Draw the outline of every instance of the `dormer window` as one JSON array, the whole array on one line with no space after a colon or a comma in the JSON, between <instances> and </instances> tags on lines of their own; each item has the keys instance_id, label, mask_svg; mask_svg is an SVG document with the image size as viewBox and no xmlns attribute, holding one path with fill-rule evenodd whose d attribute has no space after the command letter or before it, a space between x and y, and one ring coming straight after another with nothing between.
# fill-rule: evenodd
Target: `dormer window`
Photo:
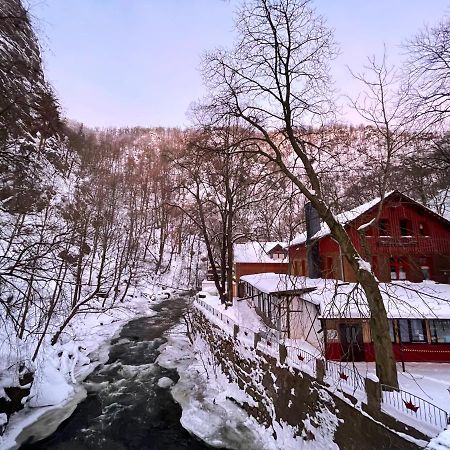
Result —
<instances>
[{"instance_id":1,"label":"dormer window","mask_svg":"<svg viewBox=\"0 0 450 450\"><path fill-rule=\"evenodd\" d=\"M403 237L410 237L413 235L412 228L412 224L411 220L407 219L401 219L400 222L400 235Z\"/></svg>"},{"instance_id":2,"label":"dormer window","mask_svg":"<svg viewBox=\"0 0 450 450\"><path fill-rule=\"evenodd\" d=\"M419 223L418 229L419 227L419 232L420 236L429 236L429 233L428 228L426 223Z\"/></svg>"},{"instance_id":3,"label":"dormer window","mask_svg":"<svg viewBox=\"0 0 450 450\"><path fill-rule=\"evenodd\" d=\"M380 236L389 236L391 235L390 224L389 220L387 219L380 219L379 222L379 232Z\"/></svg>"}]
</instances>

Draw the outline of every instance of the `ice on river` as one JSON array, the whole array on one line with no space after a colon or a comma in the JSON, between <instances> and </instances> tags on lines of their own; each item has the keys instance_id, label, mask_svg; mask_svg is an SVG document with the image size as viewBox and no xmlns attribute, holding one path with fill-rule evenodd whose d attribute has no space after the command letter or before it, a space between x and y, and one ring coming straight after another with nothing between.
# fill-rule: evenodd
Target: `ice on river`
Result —
<instances>
[{"instance_id":1,"label":"ice on river","mask_svg":"<svg viewBox=\"0 0 450 450\"><path fill-rule=\"evenodd\" d=\"M158 380L158 386L161 388L167 388L173 385L174 383L175 382L171 379L167 377L163 377Z\"/></svg>"},{"instance_id":2,"label":"ice on river","mask_svg":"<svg viewBox=\"0 0 450 450\"><path fill-rule=\"evenodd\" d=\"M180 379L172 389L172 395L182 408L181 423L185 429L199 437L211 446L242 450L274 450L280 448L272 436L273 429L266 429L260 425L242 409L235 404L229 397L238 398L245 394L235 385L228 384L226 392L223 388L224 378L219 382L215 376L219 373L206 375L203 365L194 355L191 344L181 333L174 333L169 338L168 343L163 345L161 354L157 361L161 366L172 369L177 369ZM251 404L251 398L244 399ZM286 449L292 448L286 445Z\"/></svg>"}]
</instances>

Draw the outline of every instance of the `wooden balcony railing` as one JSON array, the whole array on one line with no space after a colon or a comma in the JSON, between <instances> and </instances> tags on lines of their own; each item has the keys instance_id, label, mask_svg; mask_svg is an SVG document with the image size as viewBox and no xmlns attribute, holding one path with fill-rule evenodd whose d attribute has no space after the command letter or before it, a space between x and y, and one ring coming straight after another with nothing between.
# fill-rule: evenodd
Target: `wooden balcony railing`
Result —
<instances>
[{"instance_id":1,"label":"wooden balcony railing","mask_svg":"<svg viewBox=\"0 0 450 450\"><path fill-rule=\"evenodd\" d=\"M421 254L426 255L433 254L450 255L450 239L438 238L431 236L382 236L378 237L370 236L366 239L373 254L391 254L394 252L397 254Z\"/></svg>"}]
</instances>

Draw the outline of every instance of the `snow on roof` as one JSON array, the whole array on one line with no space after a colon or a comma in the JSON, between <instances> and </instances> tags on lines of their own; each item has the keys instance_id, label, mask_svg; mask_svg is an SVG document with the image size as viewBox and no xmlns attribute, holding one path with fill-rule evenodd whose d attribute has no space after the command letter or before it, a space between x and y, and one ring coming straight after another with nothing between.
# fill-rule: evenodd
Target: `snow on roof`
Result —
<instances>
[{"instance_id":1,"label":"snow on roof","mask_svg":"<svg viewBox=\"0 0 450 450\"><path fill-rule=\"evenodd\" d=\"M427 281L420 283L413 283L405 281L379 284L387 314L389 318L405 318L450 319L450 285ZM370 314L366 297L362 288L354 283L345 283L334 280L334 286L319 283L315 291L304 294L302 298L316 304L319 300L321 307L321 313L323 318L369 318Z\"/></svg>"},{"instance_id":2,"label":"snow on roof","mask_svg":"<svg viewBox=\"0 0 450 450\"><path fill-rule=\"evenodd\" d=\"M260 291L267 294L274 294L289 291L296 291L301 298L316 305L320 305L321 315L324 318L369 318L370 314L365 293L359 285L338 280L314 279L283 274L266 273L242 276L241 280L245 281ZM389 318L405 318L450 319L450 284L443 284L427 281L420 283L414 283L406 281L398 281L389 283L380 283L380 289L387 313Z\"/></svg>"},{"instance_id":3,"label":"snow on roof","mask_svg":"<svg viewBox=\"0 0 450 450\"><path fill-rule=\"evenodd\" d=\"M336 220L343 225L345 225L351 222L370 209L375 206L382 200L378 197L366 203L354 208L350 210L339 214L335 216ZM317 239L321 238L330 234L330 229L326 223L322 223L320 229L317 233L312 236L312 239ZM306 232L301 233L289 243L290 246L303 244L307 238ZM386 194L384 198L386 198L396 191L391 191Z\"/></svg>"},{"instance_id":4,"label":"snow on roof","mask_svg":"<svg viewBox=\"0 0 450 450\"><path fill-rule=\"evenodd\" d=\"M343 225L346 225L354 220L375 206L382 200L379 196L370 201L348 211L339 214L335 216L336 220ZM449 218L441 215L428 207L412 199L401 193L402 197L415 203L432 214L448 222ZM311 240L319 239L330 234L330 230L327 224L322 223L319 231L312 236ZM289 246L300 245L306 242L307 238L306 232L303 232L298 235L288 244ZM401 194L397 191L390 191L385 194L384 200L388 199L392 194L396 193Z\"/></svg>"},{"instance_id":5,"label":"snow on roof","mask_svg":"<svg viewBox=\"0 0 450 450\"><path fill-rule=\"evenodd\" d=\"M316 288L318 280L311 279L306 277L293 276L288 274L262 273L257 274L240 276L240 280L247 282L261 292L268 294L273 294L291 291L304 291ZM320 303L316 300L310 300L315 301L317 305Z\"/></svg>"},{"instance_id":6,"label":"snow on roof","mask_svg":"<svg viewBox=\"0 0 450 450\"><path fill-rule=\"evenodd\" d=\"M238 263L249 263L280 262L285 262L285 259L272 259L268 253L278 245L284 248L286 245L286 243L280 242L258 242L254 241L240 244L234 244L234 261Z\"/></svg>"}]
</instances>

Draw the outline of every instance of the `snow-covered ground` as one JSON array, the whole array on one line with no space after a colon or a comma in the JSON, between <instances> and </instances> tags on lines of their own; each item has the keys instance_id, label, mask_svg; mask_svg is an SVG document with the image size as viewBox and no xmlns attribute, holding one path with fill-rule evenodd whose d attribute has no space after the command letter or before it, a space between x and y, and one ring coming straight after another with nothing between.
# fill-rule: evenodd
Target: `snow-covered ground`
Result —
<instances>
[{"instance_id":1,"label":"snow-covered ground","mask_svg":"<svg viewBox=\"0 0 450 450\"><path fill-rule=\"evenodd\" d=\"M397 364L399 384L400 388L425 400L432 403L450 413L450 363L434 363L412 362L407 362L405 365L405 372L402 372L402 367L400 363ZM357 362L355 365L360 374L364 376L369 373L375 374L375 363Z\"/></svg>"},{"instance_id":2,"label":"snow-covered ground","mask_svg":"<svg viewBox=\"0 0 450 450\"><path fill-rule=\"evenodd\" d=\"M437 406L450 414L450 364L444 363L428 363L408 362L404 373L399 362L398 367L399 384L401 389ZM220 303L220 299L213 295L207 295L200 299L215 310L210 311L200 306L210 321L231 333L230 327L224 324L224 320L230 319L239 326L259 333L266 328L259 317L246 301L234 301L233 306L227 308ZM362 377L376 378L374 363L358 362L360 363L349 363L349 367L357 370ZM286 344L302 349L315 356L320 357L319 351L306 342L289 340ZM413 426L433 436L437 429L430 429L429 424L415 421ZM440 446L429 447L440 450L449 447L443 447L446 443L446 436L450 431L444 431ZM400 412L392 408L387 407L389 413L400 419L404 416ZM305 366L299 368L310 373L310 368ZM272 354L275 349L267 348L267 352ZM213 311L219 312L222 317L217 317ZM358 398L362 397L356 392L351 392ZM239 336L240 340L245 340L244 336ZM287 363L292 364L288 357ZM360 393L365 397L365 392Z\"/></svg>"},{"instance_id":3,"label":"snow-covered ground","mask_svg":"<svg viewBox=\"0 0 450 450\"><path fill-rule=\"evenodd\" d=\"M233 399L239 402L246 402L253 406L254 401L235 384L230 382L215 363L207 344L200 339L195 339L193 347L183 333L174 333L163 346L163 350L157 362L164 367L177 369L180 376L178 383L172 388L172 395L181 406L183 411L181 421L184 428L196 435L212 446L241 450L291 450L306 449L317 450L338 449L337 445L332 441L333 433L325 429L322 435L315 430L317 440L305 441L298 437L294 437L294 430L287 424L274 421L273 427L266 429L239 407ZM277 439L272 435L276 433Z\"/></svg>"},{"instance_id":4,"label":"snow-covered ground","mask_svg":"<svg viewBox=\"0 0 450 450\"><path fill-rule=\"evenodd\" d=\"M155 314L150 308L149 299L153 292L153 286L145 286L134 291L119 307L112 309L106 313L79 314L67 328L67 338L64 344L55 349L49 346L44 351L37 364L35 379L29 397L25 399L26 405L24 409L12 415L4 436L0 436L0 449L15 448L16 439L26 428L45 414L49 435L63 419L71 415L77 404L84 399L86 393L80 384L98 365L106 361L108 357L109 342L120 330L125 323L134 318ZM0 393L10 380L0 377ZM52 418L52 410L57 412ZM157 295L155 301L159 301Z\"/></svg>"}]
</instances>

